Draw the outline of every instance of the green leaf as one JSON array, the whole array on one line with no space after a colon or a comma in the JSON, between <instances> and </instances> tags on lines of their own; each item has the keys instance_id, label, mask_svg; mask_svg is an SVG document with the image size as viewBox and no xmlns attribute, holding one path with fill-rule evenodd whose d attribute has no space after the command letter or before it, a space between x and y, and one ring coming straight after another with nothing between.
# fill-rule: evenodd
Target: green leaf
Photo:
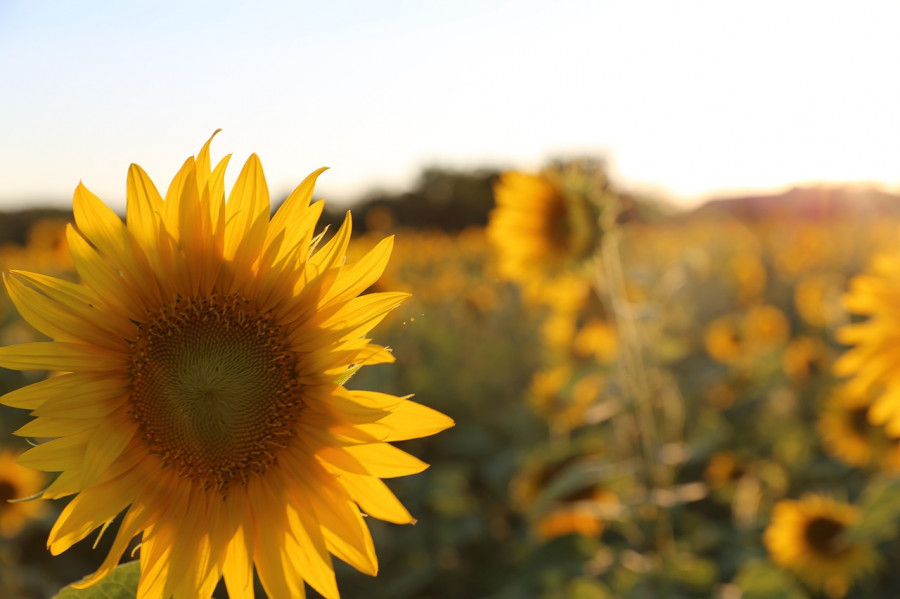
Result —
<instances>
[{"instance_id":1,"label":"green leaf","mask_svg":"<svg viewBox=\"0 0 900 599\"><path fill-rule=\"evenodd\" d=\"M861 517L858 522L847 530L846 537L852 541L860 541L877 542L894 538L897 532L898 524L900 520L900 478L892 477L874 480L867 486L860 500Z\"/></svg>"},{"instance_id":2,"label":"green leaf","mask_svg":"<svg viewBox=\"0 0 900 599\"><path fill-rule=\"evenodd\" d=\"M140 575L140 562L136 560L117 567L104 579L92 586L85 589L75 589L70 585L61 590L53 599L135 599Z\"/></svg>"}]
</instances>

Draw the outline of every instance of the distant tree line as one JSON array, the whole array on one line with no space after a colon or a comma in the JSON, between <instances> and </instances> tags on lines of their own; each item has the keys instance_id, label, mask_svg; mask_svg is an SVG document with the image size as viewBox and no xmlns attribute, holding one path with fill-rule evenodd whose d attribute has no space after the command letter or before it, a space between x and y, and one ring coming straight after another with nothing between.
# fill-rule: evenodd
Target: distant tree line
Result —
<instances>
[{"instance_id":1,"label":"distant tree line","mask_svg":"<svg viewBox=\"0 0 900 599\"><path fill-rule=\"evenodd\" d=\"M437 229L450 232L459 231L468 227L486 225L489 213L493 206L493 185L500 173L496 170L456 171L439 168L428 168L421 173L410 190L398 193L370 192L361 200L350 205L353 216L353 231L364 232L379 225L423 229ZM327 205L320 224L338 226L343 220L345 210Z\"/></svg>"},{"instance_id":2,"label":"distant tree line","mask_svg":"<svg viewBox=\"0 0 900 599\"><path fill-rule=\"evenodd\" d=\"M353 212L353 232L363 233L371 229L403 228L430 229L454 232L473 226L484 226L494 205L493 186L500 174L497 169L454 170L435 167L424 169L409 190L396 193L370 192L357 201L344 204ZM72 221L72 210L45 208L35 208L16 212L0 213L0 244L10 242L26 244L28 232L34 222L45 218ZM663 206L628 198L625 220L654 220L668 212ZM342 223L346 208L327 204L320 223L320 230L328 224L332 229ZM273 203L273 210L282 203L284 199Z\"/></svg>"},{"instance_id":3,"label":"distant tree line","mask_svg":"<svg viewBox=\"0 0 900 599\"><path fill-rule=\"evenodd\" d=\"M34 223L41 220L58 220L71 222L73 218L71 210L50 208L36 208L13 212L0 213L0 244L13 243L24 246L27 242L29 231Z\"/></svg>"}]
</instances>

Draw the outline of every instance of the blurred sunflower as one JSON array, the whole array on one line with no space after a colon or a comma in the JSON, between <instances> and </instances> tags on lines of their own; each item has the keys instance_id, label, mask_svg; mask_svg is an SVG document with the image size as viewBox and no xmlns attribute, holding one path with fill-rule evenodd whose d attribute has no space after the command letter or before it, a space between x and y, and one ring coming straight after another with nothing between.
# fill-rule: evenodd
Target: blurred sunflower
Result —
<instances>
[{"instance_id":1,"label":"blurred sunflower","mask_svg":"<svg viewBox=\"0 0 900 599\"><path fill-rule=\"evenodd\" d=\"M841 318L842 314L837 298L843 285L839 277L835 275L817 273L804 276L796 285L794 291L794 304L800 317L807 323L816 327L823 327L828 326L836 322Z\"/></svg>"},{"instance_id":2,"label":"blurred sunflower","mask_svg":"<svg viewBox=\"0 0 900 599\"><path fill-rule=\"evenodd\" d=\"M731 262L731 268L738 285L738 299L741 304L748 304L758 301L764 293L767 281L767 273L766 268L756 253L746 252L734 257Z\"/></svg>"},{"instance_id":3,"label":"blurred sunflower","mask_svg":"<svg viewBox=\"0 0 900 599\"><path fill-rule=\"evenodd\" d=\"M21 499L33 496L41 490L45 482L45 478L43 474L16 464L16 454L9 450L1 450L0 455L0 537L11 538L17 535L28 521L38 518L45 512L45 504L40 501L28 501L11 503L10 500Z\"/></svg>"},{"instance_id":4,"label":"blurred sunflower","mask_svg":"<svg viewBox=\"0 0 900 599\"><path fill-rule=\"evenodd\" d=\"M742 322L743 338L749 347L757 351L765 351L786 343L790 336L790 325L784 313L774 305L758 305L752 307L744 314Z\"/></svg>"},{"instance_id":5,"label":"blurred sunflower","mask_svg":"<svg viewBox=\"0 0 900 599\"><path fill-rule=\"evenodd\" d=\"M832 392L819 417L817 425L825 450L847 464L856 467L864 467L870 464L875 450L875 434L878 429L869 422L870 401L867 397L848 393L846 388L840 388Z\"/></svg>"},{"instance_id":6,"label":"blurred sunflower","mask_svg":"<svg viewBox=\"0 0 900 599\"><path fill-rule=\"evenodd\" d=\"M620 506L619 498L611 491L600 488L587 488L558 499L551 508L539 517L534 528L536 535L544 541L571 534L575 534L591 538L599 537L603 532L609 519L618 513Z\"/></svg>"},{"instance_id":7,"label":"blurred sunflower","mask_svg":"<svg viewBox=\"0 0 900 599\"><path fill-rule=\"evenodd\" d=\"M570 364L562 364L551 368L547 368L534 373L530 385L530 397L535 407L545 415L550 416L560 409L563 401L562 396L563 391L572 381L573 370Z\"/></svg>"},{"instance_id":8,"label":"blurred sunflower","mask_svg":"<svg viewBox=\"0 0 900 599\"><path fill-rule=\"evenodd\" d=\"M715 319L707 325L704 334L704 340L707 353L717 362L728 364L735 362L744 352L742 336L736 319L732 316L726 315Z\"/></svg>"},{"instance_id":9,"label":"blurred sunflower","mask_svg":"<svg viewBox=\"0 0 900 599\"><path fill-rule=\"evenodd\" d=\"M739 480L747 473L746 462L734 453L729 451L720 451L715 453L711 456L704 473L704 476L710 489L717 490L722 488Z\"/></svg>"},{"instance_id":10,"label":"blurred sunflower","mask_svg":"<svg viewBox=\"0 0 900 599\"><path fill-rule=\"evenodd\" d=\"M828 399L819 417L817 425L825 450L850 466L861 468L874 464L878 468L894 472L900 470L900 439L888 436L884 426L873 424L871 420L871 398L850 394L844 386L835 390Z\"/></svg>"},{"instance_id":11,"label":"blurred sunflower","mask_svg":"<svg viewBox=\"0 0 900 599\"><path fill-rule=\"evenodd\" d=\"M850 289L843 299L845 307L849 312L869 317L866 321L843 326L838 332L838 340L842 343L853 346L837 359L834 365L834 371L838 376L849 377L847 384L850 394L874 397L870 415L871 421L876 424L885 424L888 435L900 438L900 339L900 259L892 256L881 256L873 261L870 271L851 280Z\"/></svg>"},{"instance_id":12,"label":"blurred sunflower","mask_svg":"<svg viewBox=\"0 0 900 599\"><path fill-rule=\"evenodd\" d=\"M547 540L571 534L576 534L587 537L597 537L601 535L610 519L618 516L621 511L620 494L610 485L590 480L588 473L594 472L603 461L604 446L601 440L590 434L572 437L572 443L564 447L557 446L534 455L524 463L518 476L510 483L510 495L531 522L532 531L540 539Z\"/></svg>"},{"instance_id":13,"label":"blurred sunflower","mask_svg":"<svg viewBox=\"0 0 900 599\"><path fill-rule=\"evenodd\" d=\"M572 342L572 348L576 356L580 358L594 357L602 363L610 364L614 361L617 353L618 337L615 329L607 320L598 318L591 318L580 327Z\"/></svg>"},{"instance_id":14,"label":"blurred sunflower","mask_svg":"<svg viewBox=\"0 0 900 599\"><path fill-rule=\"evenodd\" d=\"M830 361L830 354L828 348L821 338L806 336L796 336L789 341L782 355L782 367L786 375L792 380L799 383L804 383L825 370Z\"/></svg>"},{"instance_id":15,"label":"blurred sunflower","mask_svg":"<svg viewBox=\"0 0 900 599\"><path fill-rule=\"evenodd\" d=\"M783 500L774 505L771 521L764 533L764 541L774 562L791 571L812 588L821 589L831 597L843 597L854 581L868 574L876 568L877 557L872 546L849 541L843 533L859 518L859 510L854 506L823 495L809 494L799 500Z\"/></svg>"},{"instance_id":16,"label":"blurred sunflower","mask_svg":"<svg viewBox=\"0 0 900 599\"><path fill-rule=\"evenodd\" d=\"M319 169L305 179L270 220L269 196L259 158L250 156L225 203L223 179L228 157L211 169L208 141L196 158L188 158L163 198L141 168L132 164L127 180L127 223L80 184L74 194L75 227L69 226L66 237L82 284L15 270L4 279L11 298L25 320L54 340L0 348L0 367L66 372L0 397L6 405L32 410L36 418L16 433L28 437L57 437L25 452L18 461L37 470L62 472L43 494L46 499L73 496L50 532L48 546L57 555L123 512L114 542L102 566L77 587L94 585L115 567L132 538L141 534L139 597L209 597L223 574L230 597L253 597L253 566L270 597L303 597L306 582L327 598L339 597L332 564L332 554L371 576L378 570L372 541L362 513L400 524L414 520L380 479L421 472L427 465L386 442L430 435L454 424L446 416L403 398L373 392L348 390L341 384L357 366L394 361L388 349L370 343L365 335L408 295L403 293L373 293L357 297L380 277L391 251L392 238L385 239L357 262L344 264L351 228L349 213L334 237L319 249L313 233L323 202L309 203Z\"/></svg>"},{"instance_id":17,"label":"blurred sunflower","mask_svg":"<svg viewBox=\"0 0 900 599\"><path fill-rule=\"evenodd\" d=\"M497 251L499 272L505 277L523 282L549 274L559 274L591 256L598 245L601 236L600 221L601 198L607 194L605 177L600 173L592 173L576 166L565 171L549 171L537 175L512 171L504 173L495 187L496 208L491 212L488 228L488 238Z\"/></svg>"}]
</instances>

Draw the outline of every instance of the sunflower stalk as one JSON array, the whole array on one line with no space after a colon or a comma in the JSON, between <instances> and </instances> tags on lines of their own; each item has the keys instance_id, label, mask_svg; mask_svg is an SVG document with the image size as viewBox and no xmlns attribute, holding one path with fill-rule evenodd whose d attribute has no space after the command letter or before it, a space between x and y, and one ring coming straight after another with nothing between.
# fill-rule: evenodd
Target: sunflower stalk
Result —
<instances>
[{"instance_id":1,"label":"sunflower stalk","mask_svg":"<svg viewBox=\"0 0 900 599\"><path fill-rule=\"evenodd\" d=\"M661 376L654 376L647 362L644 341L635 311L627 296L623 261L619 250L620 232L613 226L607 226L595 261L594 284L596 292L604 301L615 322L619 336L619 352L616 364L618 382L626 399L626 410L620 415L631 419L636 436L635 451L642 457L641 461L644 483L649 490L667 488L672 481L671 467L659 458L665 441L661 436L661 427L658 421L654 403L655 390L662 384ZM664 559L674 548L674 535L667 510L648 504L639 507L642 514L651 511L655 516L654 536L656 549ZM662 576L659 581L663 587L666 583Z\"/></svg>"}]
</instances>

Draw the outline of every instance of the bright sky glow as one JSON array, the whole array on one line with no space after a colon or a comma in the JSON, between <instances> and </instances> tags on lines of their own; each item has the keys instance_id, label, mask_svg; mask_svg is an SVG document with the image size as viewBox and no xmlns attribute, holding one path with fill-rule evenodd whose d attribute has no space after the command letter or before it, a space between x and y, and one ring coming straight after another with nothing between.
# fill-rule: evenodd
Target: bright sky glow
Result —
<instances>
[{"instance_id":1,"label":"bright sky glow","mask_svg":"<svg viewBox=\"0 0 900 599\"><path fill-rule=\"evenodd\" d=\"M864 181L894 188L900 181L900 79L898 75L900 2L773 1L563 0L540 2L487 0L282 2L56 1L3 0L0 4L0 209L51 203L66 207L79 180L118 210L123 210L126 167L136 161L164 190L185 157L196 152L216 128L224 129L213 145L213 159L232 151L231 181L250 152L260 154L273 198L279 198L313 169L326 164L333 168L320 179L320 196L348 200L373 187L404 189L423 165L536 168L551 156L604 155L622 186L662 192L686 204L714 194L780 188L794 183Z\"/></svg>"}]
</instances>

